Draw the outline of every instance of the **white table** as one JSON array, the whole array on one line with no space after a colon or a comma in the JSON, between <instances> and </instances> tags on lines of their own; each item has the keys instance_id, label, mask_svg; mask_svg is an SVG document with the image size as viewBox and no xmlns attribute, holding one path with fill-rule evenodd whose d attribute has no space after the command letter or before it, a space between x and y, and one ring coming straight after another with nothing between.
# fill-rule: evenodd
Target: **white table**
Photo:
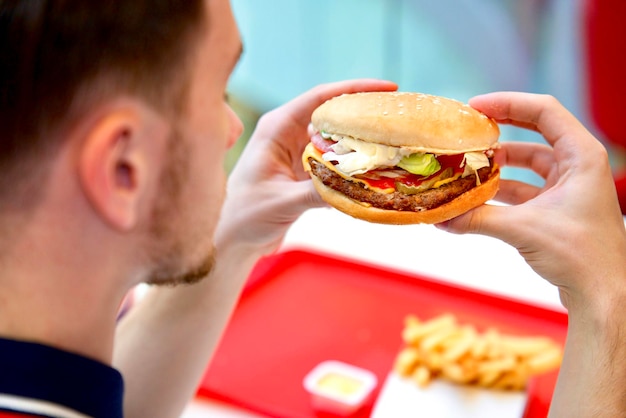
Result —
<instances>
[{"instance_id":1,"label":"white table","mask_svg":"<svg viewBox=\"0 0 626 418\"><path fill-rule=\"evenodd\" d=\"M510 297L555 309L562 309L556 288L537 275L525 262L515 249L496 239L477 235L456 235L441 231L430 225L395 226L372 224L354 219L330 208L309 210L290 228L283 245L284 250L296 247L322 251L410 272L416 272L457 284ZM187 408L181 418L247 418L260 416L212 400L196 399Z\"/></svg>"}]
</instances>

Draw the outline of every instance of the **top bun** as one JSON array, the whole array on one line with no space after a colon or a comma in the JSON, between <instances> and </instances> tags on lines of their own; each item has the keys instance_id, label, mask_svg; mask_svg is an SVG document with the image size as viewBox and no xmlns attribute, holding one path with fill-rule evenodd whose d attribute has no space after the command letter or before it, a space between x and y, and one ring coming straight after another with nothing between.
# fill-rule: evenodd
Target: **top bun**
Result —
<instances>
[{"instance_id":1,"label":"top bun","mask_svg":"<svg viewBox=\"0 0 626 418\"><path fill-rule=\"evenodd\" d=\"M312 125L318 130L330 134L348 136L368 142L392 146L409 148L417 152L426 152L444 154L452 154L489 149L497 143L500 132L497 124L482 113L459 101L421 93L401 92L364 92L337 96L325 102L315 110L312 116Z\"/></svg>"}]
</instances>

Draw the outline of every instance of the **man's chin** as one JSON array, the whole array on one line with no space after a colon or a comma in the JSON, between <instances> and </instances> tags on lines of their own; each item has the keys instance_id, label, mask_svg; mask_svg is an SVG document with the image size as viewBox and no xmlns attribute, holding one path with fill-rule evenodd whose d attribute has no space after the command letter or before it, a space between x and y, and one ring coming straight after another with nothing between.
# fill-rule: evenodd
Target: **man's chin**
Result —
<instances>
[{"instance_id":1,"label":"man's chin","mask_svg":"<svg viewBox=\"0 0 626 418\"><path fill-rule=\"evenodd\" d=\"M167 286L190 285L197 283L201 281L210 274L214 267L215 263L213 252L211 252L204 260L193 268L188 269L181 272L180 273L156 272L147 280L147 283L153 285Z\"/></svg>"}]
</instances>

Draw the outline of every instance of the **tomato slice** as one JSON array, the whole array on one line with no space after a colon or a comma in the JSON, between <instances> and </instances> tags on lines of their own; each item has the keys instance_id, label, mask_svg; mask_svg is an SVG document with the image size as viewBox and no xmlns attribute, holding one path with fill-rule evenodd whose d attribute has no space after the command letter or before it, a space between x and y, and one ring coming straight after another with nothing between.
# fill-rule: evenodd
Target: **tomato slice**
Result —
<instances>
[{"instance_id":1,"label":"tomato slice","mask_svg":"<svg viewBox=\"0 0 626 418\"><path fill-rule=\"evenodd\" d=\"M442 167L438 171L427 177L416 175L399 168L387 169L380 169L372 170L364 174L355 176L364 181L370 186L381 189L396 189L396 183L399 182L409 186L416 187L420 185L431 178L438 176L441 172L450 167L453 169L454 175L463 173L464 169L461 165L464 158L464 154L458 154L454 155L441 155L436 157Z\"/></svg>"},{"instance_id":2,"label":"tomato slice","mask_svg":"<svg viewBox=\"0 0 626 418\"><path fill-rule=\"evenodd\" d=\"M449 155L441 155L437 156L437 160L439 161L441 166L441 171L449 167L453 168L455 174L457 173L461 173L465 170L461 165L463 161L465 153L461 154Z\"/></svg>"},{"instance_id":3,"label":"tomato slice","mask_svg":"<svg viewBox=\"0 0 626 418\"><path fill-rule=\"evenodd\" d=\"M396 189L396 182L401 182L407 184L420 184L424 179L424 177L413 174L399 168L387 169L381 168L383 169L376 169L360 175L354 176L364 181L370 186L382 189Z\"/></svg>"}]
</instances>

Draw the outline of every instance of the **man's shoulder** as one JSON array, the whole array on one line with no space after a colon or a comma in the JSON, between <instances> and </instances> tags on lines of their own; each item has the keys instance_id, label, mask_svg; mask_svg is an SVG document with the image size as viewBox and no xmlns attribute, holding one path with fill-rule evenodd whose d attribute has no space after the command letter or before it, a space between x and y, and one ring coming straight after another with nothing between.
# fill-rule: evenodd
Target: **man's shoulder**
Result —
<instances>
[{"instance_id":1,"label":"man's shoulder","mask_svg":"<svg viewBox=\"0 0 626 418\"><path fill-rule=\"evenodd\" d=\"M121 374L110 366L89 358L40 343L0 338L0 384L0 413L9 416L25 417L56 416L66 418L99 417L122 417L123 381Z\"/></svg>"}]
</instances>

